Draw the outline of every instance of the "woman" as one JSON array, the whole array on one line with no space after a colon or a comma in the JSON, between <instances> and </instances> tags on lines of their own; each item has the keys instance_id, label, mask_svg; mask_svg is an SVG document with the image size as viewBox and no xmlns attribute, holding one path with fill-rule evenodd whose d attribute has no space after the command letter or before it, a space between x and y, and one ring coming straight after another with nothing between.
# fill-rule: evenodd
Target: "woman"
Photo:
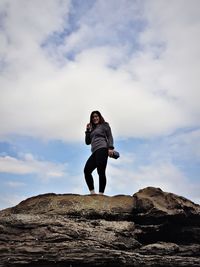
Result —
<instances>
[{"instance_id":1,"label":"woman","mask_svg":"<svg viewBox=\"0 0 200 267\"><path fill-rule=\"evenodd\" d=\"M91 194L95 194L94 185L94 181L92 175L92 173L97 167L97 171L99 176L99 194L103 194L105 189L106 183L106 173L105 175L106 169L108 156L112 157L114 149L113 143L113 139L110 126L104 119L99 111L93 111L90 116L90 123L87 124L86 128L85 137L85 141L87 145L91 144L91 149L92 153L86 163L84 170L85 179Z\"/></svg>"}]
</instances>

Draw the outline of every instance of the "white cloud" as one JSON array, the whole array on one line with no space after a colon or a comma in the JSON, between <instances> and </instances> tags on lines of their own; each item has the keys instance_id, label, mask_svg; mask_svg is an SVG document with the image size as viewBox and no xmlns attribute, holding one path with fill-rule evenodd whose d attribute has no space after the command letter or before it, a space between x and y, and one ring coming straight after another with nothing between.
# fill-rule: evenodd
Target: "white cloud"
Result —
<instances>
[{"instance_id":1,"label":"white cloud","mask_svg":"<svg viewBox=\"0 0 200 267\"><path fill-rule=\"evenodd\" d=\"M2 209L6 208L11 207L18 204L21 201L27 198L29 196L25 195L20 195L12 193L13 194L6 193L2 193L0 197L0 209Z\"/></svg>"},{"instance_id":2,"label":"white cloud","mask_svg":"<svg viewBox=\"0 0 200 267\"><path fill-rule=\"evenodd\" d=\"M142 5L131 1L120 1L116 2L97 1L87 13L81 16L77 23L78 27L74 31L68 21L70 6L69 1L54 1L32 2L22 1L14 3L10 1L4 1L0 8L7 14L3 19L4 24L0 44L1 56L4 60L0 78L1 88L0 111L0 138L4 139L10 134L28 135L48 139L77 140L81 138L90 113L94 109L99 109L106 118L111 123L115 136L128 137L149 137L172 133L178 128L199 125L199 61L199 45L200 39L198 33L200 23L199 8L199 2L193 0L193 4L183 1L177 1L170 5L165 1L145 1ZM55 32L64 34L65 27L73 31L62 40L63 44L56 45L56 41L50 41L49 36ZM64 57L65 53L74 55L73 62ZM146 23L146 27L137 31L142 19ZM126 43L120 42L125 35ZM41 45L46 44L46 48Z\"/></svg>"},{"instance_id":3,"label":"white cloud","mask_svg":"<svg viewBox=\"0 0 200 267\"><path fill-rule=\"evenodd\" d=\"M136 158L137 160L137 155L129 153L130 154L123 153L121 158L116 161L110 160L108 165L107 172L107 184L106 193L111 195L122 194L126 194L131 195L143 188L150 186L156 187L160 187L163 191L170 192L183 196L197 203L200 203L199 194L200 187L200 183L193 180L192 177L187 177L185 173L178 167L180 166L174 164L170 159L166 160L159 154L160 158L151 158L150 151L149 153L150 162L145 164L141 162L139 163L135 160L129 162L125 159Z\"/></svg>"},{"instance_id":4,"label":"white cloud","mask_svg":"<svg viewBox=\"0 0 200 267\"><path fill-rule=\"evenodd\" d=\"M176 99L178 104L182 106L191 116L190 120L198 124L199 114L199 105L198 100L200 96L199 87L199 69L200 55L199 51L200 39L199 35L200 23L199 15L200 1L192 0L191 2L185 1L177 1L170 4L166 1L155 1L147 2L145 10L145 16L148 21L148 28L141 35L141 42L151 54L153 52L155 60L147 60L147 64L152 62L152 67L160 68L157 77L155 72L153 73L149 67L150 73L140 72L141 76L147 77L146 81L151 89L152 82L150 77L157 80L158 89L163 89L166 95ZM153 47L157 48L156 52L151 48Z\"/></svg>"},{"instance_id":5,"label":"white cloud","mask_svg":"<svg viewBox=\"0 0 200 267\"><path fill-rule=\"evenodd\" d=\"M181 157L183 161L184 160L190 160L194 163L196 163L198 164L200 160L200 130L196 129L197 130L193 130L186 132L181 133L169 138L168 143L170 149L171 155L172 153L174 157Z\"/></svg>"},{"instance_id":6,"label":"white cloud","mask_svg":"<svg viewBox=\"0 0 200 267\"><path fill-rule=\"evenodd\" d=\"M16 181L8 181L4 183L6 184L5 185L12 188L16 188L25 186L26 184L22 182Z\"/></svg>"},{"instance_id":7,"label":"white cloud","mask_svg":"<svg viewBox=\"0 0 200 267\"><path fill-rule=\"evenodd\" d=\"M13 157L7 156L0 157L0 172L4 173L21 174L19 175L32 174L36 174L40 176L40 177L44 179L57 178L61 178L65 176L66 174L66 169L67 165L66 164L56 163L46 161L42 161L34 158L31 154L25 154L22 158L18 159ZM8 185L12 185L13 187L13 183Z\"/></svg>"}]
</instances>

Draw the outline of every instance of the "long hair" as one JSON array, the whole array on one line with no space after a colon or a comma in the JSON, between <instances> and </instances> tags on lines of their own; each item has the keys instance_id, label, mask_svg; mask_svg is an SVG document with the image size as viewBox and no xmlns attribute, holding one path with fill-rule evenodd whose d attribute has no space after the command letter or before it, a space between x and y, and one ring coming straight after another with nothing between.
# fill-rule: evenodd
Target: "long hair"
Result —
<instances>
[{"instance_id":1,"label":"long hair","mask_svg":"<svg viewBox=\"0 0 200 267\"><path fill-rule=\"evenodd\" d=\"M99 116L100 120L100 124L104 123L105 121L103 117L99 111L92 111L90 117L90 124L91 124L93 129L97 126L93 123L92 119L94 114L97 114Z\"/></svg>"}]
</instances>

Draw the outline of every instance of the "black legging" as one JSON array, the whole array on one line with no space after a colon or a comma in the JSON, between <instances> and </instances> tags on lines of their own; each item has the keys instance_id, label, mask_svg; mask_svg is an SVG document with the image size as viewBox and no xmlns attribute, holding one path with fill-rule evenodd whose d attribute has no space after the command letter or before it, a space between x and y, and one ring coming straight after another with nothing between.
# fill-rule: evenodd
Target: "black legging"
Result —
<instances>
[{"instance_id":1,"label":"black legging","mask_svg":"<svg viewBox=\"0 0 200 267\"><path fill-rule=\"evenodd\" d=\"M108 149L106 148L100 148L91 155L87 161L85 165L84 171L85 177L86 182L90 191L93 190L94 190L94 182L92 174L92 173L96 167L99 177L99 191L100 193L104 193L105 188L106 184L106 176L105 172L107 164L108 156Z\"/></svg>"}]
</instances>

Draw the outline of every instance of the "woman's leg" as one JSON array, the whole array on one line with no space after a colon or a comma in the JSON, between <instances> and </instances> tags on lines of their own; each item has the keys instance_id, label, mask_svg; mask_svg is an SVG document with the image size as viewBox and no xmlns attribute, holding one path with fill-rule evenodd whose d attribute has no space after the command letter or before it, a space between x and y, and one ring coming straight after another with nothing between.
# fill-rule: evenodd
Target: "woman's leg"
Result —
<instances>
[{"instance_id":1,"label":"woman's leg","mask_svg":"<svg viewBox=\"0 0 200 267\"><path fill-rule=\"evenodd\" d=\"M98 150L95 153L96 160L97 170L99 177L99 193L104 193L105 188L106 184L106 169L108 157L108 149L106 148L102 148Z\"/></svg>"},{"instance_id":2,"label":"woman's leg","mask_svg":"<svg viewBox=\"0 0 200 267\"><path fill-rule=\"evenodd\" d=\"M96 161L95 156L96 155L92 154L87 161L84 168L84 173L86 182L88 187L90 191L90 192L94 193L94 181L92 175L93 170L96 168Z\"/></svg>"}]
</instances>

